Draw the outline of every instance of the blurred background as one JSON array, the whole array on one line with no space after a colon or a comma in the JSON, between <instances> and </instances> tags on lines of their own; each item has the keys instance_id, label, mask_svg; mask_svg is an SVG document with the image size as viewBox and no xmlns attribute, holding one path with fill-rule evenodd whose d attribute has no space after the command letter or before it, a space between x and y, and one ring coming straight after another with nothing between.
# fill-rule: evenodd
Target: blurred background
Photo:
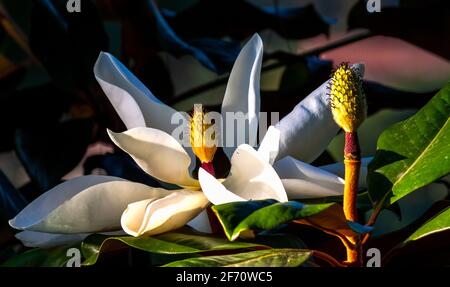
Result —
<instances>
[{"instance_id":1,"label":"blurred background","mask_svg":"<svg viewBox=\"0 0 450 287\"><path fill-rule=\"evenodd\" d=\"M80 0L80 12L67 12L67 0L1 0L0 7L0 246L12 241L14 235L7 225L7 219L11 218L29 202L61 181L85 174L108 174L153 185L158 183L138 169L128 156L114 148L106 134L106 128L122 132L125 128L94 78L93 66L100 51L110 52L123 62L159 99L179 110L190 111L194 103L201 103L211 110L217 110L220 106L231 67L243 43L255 33L259 33L265 43L261 83L262 111L279 112L280 118L329 77L333 67L343 61L366 63L364 87L368 102L369 119L360 127L360 134L363 156L374 155L378 135L390 125L414 114L450 79L450 1L379 0L381 12L368 13L366 1L350 0L209 0L158 1L142 0ZM320 165L342 160L343 136L338 134L328 148L313 164ZM12 250L6 249L0 253L1 257Z\"/></svg>"}]
</instances>

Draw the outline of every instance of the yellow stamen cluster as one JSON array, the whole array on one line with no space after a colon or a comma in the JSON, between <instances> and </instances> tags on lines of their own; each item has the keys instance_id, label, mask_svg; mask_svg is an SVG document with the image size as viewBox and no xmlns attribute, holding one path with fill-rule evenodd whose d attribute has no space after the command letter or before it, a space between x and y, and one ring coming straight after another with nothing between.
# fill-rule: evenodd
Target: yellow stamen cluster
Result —
<instances>
[{"instance_id":1,"label":"yellow stamen cluster","mask_svg":"<svg viewBox=\"0 0 450 287\"><path fill-rule=\"evenodd\" d=\"M212 162L215 153L217 148L216 137L216 133L213 126L210 124L205 123L205 114L202 108L195 105L193 113L190 119L190 140L192 149L194 153L199 159L203 163L208 163Z\"/></svg>"},{"instance_id":2,"label":"yellow stamen cluster","mask_svg":"<svg viewBox=\"0 0 450 287\"><path fill-rule=\"evenodd\" d=\"M355 132L361 123L362 123L366 116L366 105L365 98L362 87L362 80L358 72L351 68L348 63L344 63L339 65L333 74L330 82L329 91L329 97L334 119L339 126L346 132Z\"/></svg>"}]
</instances>

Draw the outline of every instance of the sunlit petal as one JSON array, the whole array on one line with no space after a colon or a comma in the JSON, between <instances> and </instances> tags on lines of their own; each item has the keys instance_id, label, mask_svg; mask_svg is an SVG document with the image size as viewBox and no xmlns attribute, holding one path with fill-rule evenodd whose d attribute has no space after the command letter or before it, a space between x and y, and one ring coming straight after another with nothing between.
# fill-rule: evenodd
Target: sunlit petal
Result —
<instances>
[{"instance_id":1,"label":"sunlit petal","mask_svg":"<svg viewBox=\"0 0 450 287\"><path fill-rule=\"evenodd\" d=\"M15 229L52 233L84 233L114 230L120 229L120 217L123 211L129 203L153 197L157 194L159 194L161 189L154 188L138 183L127 181L119 178L107 176L95 176L91 175L76 178L65 182L51 189L37 198L27 206L14 218L8 222Z\"/></svg>"},{"instance_id":2,"label":"sunlit petal","mask_svg":"<svg viewBox=\"0 0 450 287\"><path fill-rule=\"evenodd\" d=\"M170 135L160 130L150 128L140 127L120 133L115 133L108 130L109 136L115 144L130 155L142 169L152 176L162 181L173 184L186 187L198 187L198 181L191 177L188 169L191 163L191 159L183 147Z\"/></svg>"},{"instance_id":3,"label":"sunlit petal","mask_svg":"<svg viewBox=\"0 0 450 287\"><path fill-rule=\"evenodd\" d=\"M284 186L288 195L289 199L293 199L332 196L343 195L344 180L340 177L327 171L321 169L295 159L291 157L286 157L274 164L274 168L282 180Z\"/></svg>"},{"instance_id":4,"label":"sunlit petal","mask_svg":"<svg viewBox=\"0 0 450 287\"><path fill-rule=\"evenodd\" d=\"M229 159L238 145L243 143L238 141L237 133L243 131L247 131L248 133L245 138L245 143L253 145L256 144L256 139L258 124L258 120L260 108L260 76L263 51L263 44L261 39L257 33L246 43L235 62L230 75L226 89L221 111L224 118L222 139L225 147L224 150ZM226 118L229 118L226 113L232 113L233 117L237 112L241 112L243 116L249 116L245 123L245 129L231 129L231 125L228 125L229 130L227 130ZM230 144L226 144L228 138ZM234 131L228 134L227 131Z\"/></svg>"},{"instance_id":5,"label":"sunlit petal","mask_svg":"<svg viewBox=\"0 0 450 287\"><path fill-rule=\"evenodd\" d=\"M275 199L281 202L287 201L287 196L281 181L273 167L262 158L258 154L253 148L248 145L240 145L236 150L231 159L231 168L229 177L221 185L218 181L214 181L204 172L199 172L199 178L203 191L213 204L219 204L233 201L266 199L270 198Z\"/></svg>"},{"instance_id":6,"label":"sunlit petal","mask_svg":"<svg viewBox=\"0 0 450 287\"><path fill-rule=\"evenodd\" d=\"M229 190L213 176L202 168L200 168L198 173L199 179L200 184L203 192L210 202L216 205L228 203L228 202L245 201L245 199L235 194Z\"/></svg>"},{"instance_id":7,"label":"sunlit petal","mask_svg":"<svg viewBox=\"0 0 450 287\"><path fill-rule=\"evenodd\" d=\"M122 216L121 221L122 227L124 231L133 236L161 234L165 232L179 228L183 226L197 216L201 211L205 209L209 202L202 192L198 191L184 190L178 190L165 197L157 199L152 198L129 204Z\"/></svg>"},{"instance_id":8,"label":"sunlit petal","mask_svg":"<svg viewBox=\"0 0 450 287\"><path fill-rule=\"evenodd\" d=\"M147 89L143 83L132 74L122 63L109 53L101 52L94 67L94 73L97 80L103 89L109 100L128 129L136 127L144 127L146 126L162 130L170 134L175 127L171 125L171 117L176 111L159 100Z\"/></svg>"}]
</instances>

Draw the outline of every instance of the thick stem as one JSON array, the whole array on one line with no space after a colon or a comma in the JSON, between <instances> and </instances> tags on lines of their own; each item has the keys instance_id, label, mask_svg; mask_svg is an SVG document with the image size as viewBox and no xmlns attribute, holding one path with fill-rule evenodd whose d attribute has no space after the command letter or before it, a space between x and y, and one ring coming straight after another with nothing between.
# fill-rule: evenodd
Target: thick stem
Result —
<instances>
[{"instance_id":1,"label":"thick stem","mask_svg":"<svg viewBox=\"0 0 450 287\"><path fill-rule=\"evenodd\" d=\"M344 214L347 220L357 222L358 218L357 209L357 196L358 188L359 172L361 164L361 160L352 160L344 159L345 169L345 180L344 193L343 204Z\"/></svg>"},{"instance_id":2,"label":"thick stem","mask_svg":"<svg viewBox=\"0 0 450 287\"><path fill-rule=\"evenodd\" d=\"M356 241L356 245L352 248L346 248L347 252L347 259L345 262L345 263L347 266L358 267L362 266L363 261L362 256L362 245L357 242ZM358 241L359 241L359 239L355 239Z\"/></svg>"},{"instance_id":3,"label":"thick stem","mask_svg":"<svg viewBox=\"0 0 450 287\"><path fill-rule=\"evenodd\" d=\"M346 220L350 221L357 222L358 218L357 209L357 201L358 185L361 162L361 155L358 138L356 132L346 132L345 137L344 159L345 171L345 180L343 204L343 209ZM351 248L347 247L347 259L346 263L350 266L360 266L362 262L362 248L359 236L357 237L353 237L347 238L355 245Z\"/></svg>"},{"instance_id":4,"label":"thick stem","mask_svg":"<svg viewBox=\"0 0 450 287\"><path fill-rule=\"evenodd\" d=\"M344 198L344 213L347 220L354 221L356 222L358 220L357 215L357 204L356 206L357 198L359 176L361 164L361 154L357 134L356 132L347 132L345 135L344 162L345 168L345 175Z\"/></svg>"}]
</instances>

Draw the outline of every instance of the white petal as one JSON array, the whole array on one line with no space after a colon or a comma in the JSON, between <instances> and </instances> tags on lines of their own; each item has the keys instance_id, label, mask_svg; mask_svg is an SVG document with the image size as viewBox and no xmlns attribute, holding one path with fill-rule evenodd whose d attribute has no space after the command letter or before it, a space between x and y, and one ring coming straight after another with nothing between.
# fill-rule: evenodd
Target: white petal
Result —
<instances>
[{"instance_id":1,"label":"white petal","mask_svg":"<svg viewBox=\"0 0 450 287\"><path fill-rule=\"evenodd\" d=\"M39 232L31 231L23 231L16 234L15 237L22 242L23 245L27 247L32 247L47 248L64 245L67 245L82 241L89 235L89 233L67 234L56 234Z\"/></svg>"},{"instance_id":2,"label":"white petal","mask_svg":"<svg viewBox=\"0 0 450 287\"><path fill-rule=\"evenodd\" d=\"M274 168L282 180L283 184L290 199L331 196L342 195L343 191L344 183L343 179L329 172L297 160L291 157L286 157L274 164Z\"/></svg>"},{"instance_id":3,"label":"white petal","mask_svg":"<svg viewBox=\"0 0 450 287\"><path fill-rule=\"evenodd\" d=\"M223 188L218 189L221 185L213 184L211 179L204 184L199 174L199 180L201 181L202 189L210 201L214 204L220 204L235 201L239 201L241 198L247 200L274 199L283 202L288 201L287 196L281 181L273 167L262 158L258 154L251 146L243 144L239 146L236 150L231 159L231 166L230 175L223 183Z\"/></svg>"},{"instance_id":4,"label":"white petal","mask_svg":"<svg viewBox=\"0 0 450 287\"><path fill-rule=\"evenodd\" d=\"M198 231L206 233L212 233L212 231L209 219L208 214L206 210L203 210L202 212L193 219L186 224Z\"/></svg>"},{"instance_id":5,"label":"white petal","mask_svg":"<svg viewBox=\"0 0 450 287\"><path fill-rule=\"evenodd\" d=\"M8 222L15 229L54 233L83 233L96 232L120 229L120 216L129 203L148 198L153 197L157 194L161 194L163 190L151 187L138 183L127 181L119 178L107 176L95 176L91 175L77 178L67 181L51 189L37 198L22 210L16 217Z\"/></svg>"},{"instance_id":6,"label":"white petal","mask_svg":"<svg viewBox=\"0 0 450 287\"><path fill-rule=\"evenodd\" d=\"M221 183L213 176L202 168L200 168L198 174L199 181L203 192L210 202L216 205L239 201L246 201L245 199L237 195L230 191Z\"/></svg>"},{"instance_id":7,"label":"white petal","mask_svg":"<svg viewBox=\"0 0 450 287\"><path fill-rule=\"evenodd\" d=\"M23 231L16 234L15 237L21 241L24 246L29 247L49 248L57 246L74 244L83 240L91 234L89 233L63 234L48 233L32 231ZM106 232L99 234L112 235L125 235L126 233L121 230L120 231Z\"/></svg>"},{"instance_id":8,"label":"white petal","mask_svg":"<svg viewBox=\"0 0 450 287\"><path fill-rule=\"evenodd\" d=\"M275 161L278 153L280 140L280 133L279 129L275 128L274 126L270 126L264 136L263 140L258 148L258 154L267 162L272 165Z\"/></svg>"},{"instance_id":9,"label":"white petal","mask_svg":"<svg viewBox=\"0 0 450 287\"><path fill-rule=\"evenodd\" d=\"M334 121L327 100L327 91L326 89L327 83L324 83L317 89L299 103L290 113L280 120L274 127L280 130L280 140L279 149L276 156L277 160L289 155L305 162L310 162L320 155L327 146L331 140L336 134L339 128ZM265 144L266 138L264 138L261 145Z\"/></svg>"},{"instance_id":10,"label":"white petal","mask_svg":"<svg viewBox=\"0 0 450 287\"><path fill-rule=\"evenodd\" d=\"M368 169L368 164L372 161L373 157L366 157L361 159L361 167L359 179L359 187L364 188L368 187L367 186L367 182L366 181ZM345 177L345 170L344 163L342 162L331 164L318 167L323 170L327 171L336 175L343 178Z\"/></svg>"},{"instance_id":11,"label":"white petal","mask_svg":"<svg viewBox=\"0 0 450 287\"><path fill-rule=\"evenodd\" d=\"M191 163L191 159L184 149L175 138L160 130L142 127L138 127L121 133L115 133L109 130L108 133L113 142L119 147L130 155L142 169L152 176L162 181L173 184L186 187L198 187L198 181L192 178L189 173L189 167Z\"/></svg>"},{"instance_id":12,"label":"white petal","mask_svg":"<svg viewBox=\"0 0 450 287\"><path fill-rule=\"evenodd\" d=\"M327 81L305 98L287 115L274 127L280 130L280 142L275 161L286 156L291 156L299 160L306 162L311 162L319 156L328 145L339 129L333 119L330 107L328 102L327 87L328 81ZM360 73L364 73L364 66L361 64L357 64L351 67L357 68ZM265 137L260 145L265 145ZM266 140L273 141L272 137Z\"/></svg>"},{"instance_id":13,"label":"white petal","mask_svg":"<svg viewBox=\"0 0 450 287\"><path fill-rule=\"evenodd\" d=\"M121 221L122 227L124 231L133 236L148 235L153 235L162 233L176 229L181 227L198 215L201 211L205 209L209 202L202 192L198 191L184 190L178 190L165 197L158 199L149 199L129 204L122 216Z\"/></svg>"},{"instance_id":14,"label":"white petal","mask_svg":"<svg viewBox=\"0 0 450 287\"><path fill-rule=\"evenodd\" d=\"M162 130L170 134L176 126L171 126L171 117L176 111L159 100L145 87L143 83L136 78L122 63L109 53L101 52L94 67L94 73L97 80L113 106L128 129L136 127L144 127L146 126Z\"/></svg>"},{"instance_id":15,"label":"white petal","mask_svg":"<svg viewBox=\"0 0 450 287\"><path fill-rule=\"evenodd\" d=\"M243 48L237 58L231 71L222 105L223 129L222 138L225 152L230 159L234 151L239 144L244 144L241 142L237 142L237 131L234 126L228 125L229 129L234 132L227 133L226 117L228 119L227 112L231 113L242 112L244 116L248 116L245 125L246 136L245 137L245 143L256 146L256 139L260 106L260 76L263 52L263 44L261 38L256 33ZM233 146L226 144L226 137L234 137Z\"/></svg>"},{"instance_id":16,"label":"white petal","mask_svg":"<svg viewBox=\"0 0 450 287\"><path fill-rule=\"evenodd\" d=\"M316 198L332 196L341 196L343 193L343 189L344 185L338 185L334 188L330 188L307 180L297 179L282 179L283 185L290 200L295 199L299 199Z\"/></svg>"}]
</instances>

